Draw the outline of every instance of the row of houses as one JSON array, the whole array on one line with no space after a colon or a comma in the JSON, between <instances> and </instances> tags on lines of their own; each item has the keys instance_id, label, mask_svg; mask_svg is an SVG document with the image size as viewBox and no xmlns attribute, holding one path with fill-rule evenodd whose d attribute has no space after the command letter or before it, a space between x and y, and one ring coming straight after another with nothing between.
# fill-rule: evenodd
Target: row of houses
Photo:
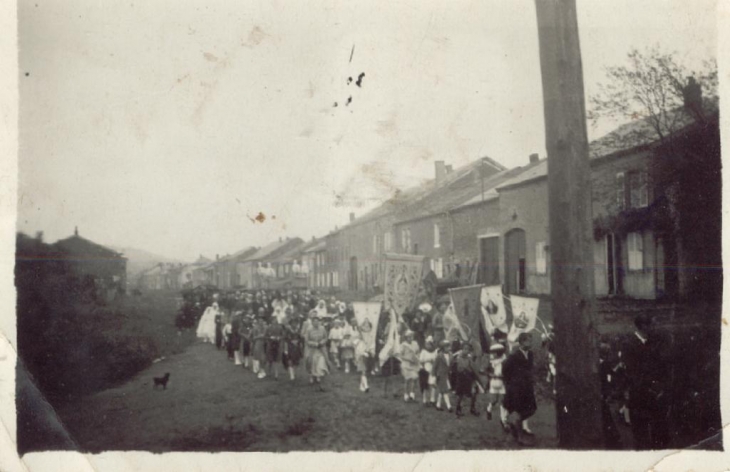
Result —
<instances>
[{"instance_id":1,"label":"row of houses","mask_svg":"<svg viewBox=\"0 0 730 472\"><path fill-rule=\"evenodd\" d=\"M594 271L596 295L652 299L668 297L718 297L722 286L721 249L721 164L717 102L705 102L706 113L699 119L683 107L672 111L669 119L678 124L669 136L658 137L649 118L624 125L590 144L590 155L594 233ZM508 170L490 158L481 158L461 168L453 170L442 161L435 162L434 179L420 187L403 192L381 206L325 236L324 255L325 286L342 290L373 292L380 290L386 252L423 255L426 267L442 285L462 285L471 283L502 284L506 292L549 295L551 258L548 213L548 159L531 155L524 166Z\"/></svg>"},{"instance_id":2,"label":"row of houses","mask_svg":"<svg viewBox=\"0 0 730 472\"><path fill-rule=\"evenodd\" d=\"M507 293L550 295L551 244L548 217L548 167L551 159L532 154L522 167L509 169L487 156L455 169L442 161L435 161L434 178L421 185L401 192L375 209L357 218L352 213L348 223L324 236L306 242L299 238L281 239L261 248L247 247L234 254L175 268L179 287L213 285L222 289L306 287L336 291L377 293L381 290L385 256L389 253L424 255L425 270L443 287L480 283L502 285ZM654 299L665 297L716 296L721 290L721 197L719 125L716 101L705 103L706 113L699 119L684 108L673 109L671 119L678 124L669 136L658 138L647 118L620 127L590 145L590 156L594 229L594 271L596 295Z\"/></svg>"}]
</instances>

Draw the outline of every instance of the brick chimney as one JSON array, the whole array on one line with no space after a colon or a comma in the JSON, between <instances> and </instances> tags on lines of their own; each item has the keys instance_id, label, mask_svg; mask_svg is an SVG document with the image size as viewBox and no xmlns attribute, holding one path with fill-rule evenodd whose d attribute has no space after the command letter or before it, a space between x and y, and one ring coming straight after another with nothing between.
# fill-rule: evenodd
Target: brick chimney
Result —
<instances>
[{"instance_id":1,"label":"brick chimney","mask_svg":"<svg viewBox=\"0 0 730 472\"><path fill-rule=\"evenodd\" d=\"M216 254L216 261L220 260L219 259L219 254Z\"/></svg>"},{"instance_id":2,"label":"brick chimney","mask_svg":"<svg viewBox=\"0 0 730 472\"><path fill-rule=\"evenodd\" d=\"M434 162L435 166L435 179L436 183L437 183L441 182L444 178L447 172L446 169L445 161L441 160L439 160Z\"/></svg>"},{"instance_id":3,"label":"brick chimney","mask_svg":"<svg viewBox=\"0 0 730 472\"><path fill-rule=\"evenodd\" d=\"M78 227L76 226L74 231L74 235L77 236L78 236Z\"/></svg>"},{"instance_id":4,"label":"brick chimney","mask_svg":"<svg viewBox=\"0 0 730 472\"><path fill-rule=\"evenodd\" d=\"M355 220L355 213L353 212L352 211L349 215L349 221L352 222Z\"/></svg>"},{"instance_id":5,"label":"brick chimney","mask_svg":"<svg viewBox=\"0 0 730 472\"><path fill-rule=\"evenodd\" d=\"M530 164L533 164L539 161L539 154L537 153L532 153L534 154L530 154L529 159Z\"/></svg>"},{"instance_id":6,"label":"brick chimney","mask_svg":"<svg viewBox=\"0 0 730 472\"><path fill-rule=\"evenodd\" d=\"M451 173L453 170L453 165L447 165L446 164L445 169L447 175Z\"/></svg>"}]
</instances>

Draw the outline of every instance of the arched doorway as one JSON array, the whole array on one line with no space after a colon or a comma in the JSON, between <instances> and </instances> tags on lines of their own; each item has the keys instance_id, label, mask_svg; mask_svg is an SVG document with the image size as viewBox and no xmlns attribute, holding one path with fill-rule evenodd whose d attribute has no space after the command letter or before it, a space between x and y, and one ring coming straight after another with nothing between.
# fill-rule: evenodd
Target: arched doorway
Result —
<instances>
[{"instance_id":1,"label":"arched doorway","mask_svg":"<svg viewBox=\"0 0 730 472\"><path fill-rule=\"evenodd\" d=\"M526 240L525 231L521 229L512 229L505 236L505 289L507 293L514 294L525 292L526 287Z\"/></svg>"}]
</instances>

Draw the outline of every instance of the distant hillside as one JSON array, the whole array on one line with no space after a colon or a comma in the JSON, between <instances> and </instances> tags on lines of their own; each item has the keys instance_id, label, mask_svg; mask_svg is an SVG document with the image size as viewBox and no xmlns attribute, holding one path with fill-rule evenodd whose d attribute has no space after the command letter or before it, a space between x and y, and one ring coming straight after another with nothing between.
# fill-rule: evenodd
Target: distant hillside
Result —
<instances>
[{"instance_id":1,"label":"distant hillside","mask_svg":"<svg viewBox=\"0 0 730 472\"><path fill-rule=\"evenodd\" d=\"M127 276L129 280L143 271L161 262L166 263L179 263L180 261L139 249L130 247L123 247L107 246L110 248L123 254L128 259L127 266Z\"/></svg>"}]
</instances>

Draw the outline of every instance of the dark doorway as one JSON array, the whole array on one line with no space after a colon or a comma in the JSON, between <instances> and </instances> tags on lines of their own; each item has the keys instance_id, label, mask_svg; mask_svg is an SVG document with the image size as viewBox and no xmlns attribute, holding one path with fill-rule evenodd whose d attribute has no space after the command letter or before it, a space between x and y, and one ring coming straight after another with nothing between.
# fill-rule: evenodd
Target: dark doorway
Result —
<instances>
[{"instance_id":1,"label":"dark doorway","mask_svg":"<svg viewBox=\"0 0 730 472\"><path fill-rule=\"evenodd\" d=\"M478 276L478 283L490 286L500 284L499 269L499 236L485 237L479 239L480 261Z\"/></svg>"},{"instance_id":2,"label":"dark doorway","mask_svg":"<svg viewBox=\"0 0 730 472\"><path fill-rule=\"evenodd\" d=\"M513 229L506 234L505 239L505 289L507 293L520 293L526 290L526 242L525 231L521 229Z\"/></svg>"}]
</instances>

